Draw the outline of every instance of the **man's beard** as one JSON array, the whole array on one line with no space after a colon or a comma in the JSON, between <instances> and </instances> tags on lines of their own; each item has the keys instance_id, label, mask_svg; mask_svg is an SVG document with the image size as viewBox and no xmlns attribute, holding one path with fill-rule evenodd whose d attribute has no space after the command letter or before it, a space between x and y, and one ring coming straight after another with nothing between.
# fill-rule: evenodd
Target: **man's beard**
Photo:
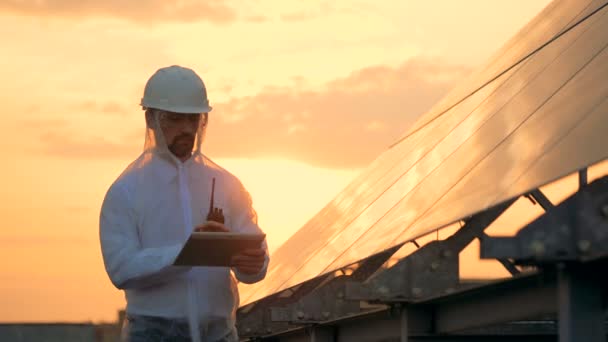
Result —
<instances>
[{"instance_id":1,"label":"man's beard","mask_svg":"<svg viewBox=\"0 0 608 342\"><path fill-rule=\"evenodd\" d=\"M187 134L183 134L174 138L172 142L168 146L168 148L176 157L181 158L188 157L191 155L195 140L195 136Z\"/></svg>"}]
</instances>

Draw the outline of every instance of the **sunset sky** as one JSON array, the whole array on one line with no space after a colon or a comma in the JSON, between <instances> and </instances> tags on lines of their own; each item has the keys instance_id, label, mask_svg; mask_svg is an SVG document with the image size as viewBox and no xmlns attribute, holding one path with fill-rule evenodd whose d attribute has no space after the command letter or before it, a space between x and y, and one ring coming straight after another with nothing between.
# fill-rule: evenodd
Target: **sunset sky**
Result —
<instances>
[{"instance_id":1,"label":"sunset sky","mask_svg":"<svg viewBox=\"0 0 608 342\"><path fill-rule=\"evenodd\" d=\"M191 67L204 78L213 108L204 148L206 154L238 176L250 191L272 251L318 211L361 170L390 145L420 115L487 58L546 5L549 0L373 1L202 1L0 0L0 68L3 133L0 137L0 152L4 157L0 198L0 322L59 321L113 321L124 304L123 294L112 286L104 271L98 240L98 219L101 202L109 185L143 147L144 119L139 103L146 80L158 68L174 64Z\"/></svg>"}]
</instances>

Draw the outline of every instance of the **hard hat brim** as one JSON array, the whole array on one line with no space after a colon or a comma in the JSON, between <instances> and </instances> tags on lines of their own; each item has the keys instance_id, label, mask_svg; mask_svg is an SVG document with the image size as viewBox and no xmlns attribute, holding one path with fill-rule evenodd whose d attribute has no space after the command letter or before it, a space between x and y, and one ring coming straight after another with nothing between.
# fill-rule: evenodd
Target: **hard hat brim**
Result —
<instances>
[{"instance_id":1,"label":"hard hat brim","mask_svg":"<svg viewBox=\"0 0 608 342\"><path fill-rule=\"evenodd\" d=\"M144 110L148 108L162 110L170 112L186 114L192 114L207 113L211 112L213 108L210 106L177 106L157 104L151 103L147 103L143 101L140 104Z\"/></svg>"}]
</instances>

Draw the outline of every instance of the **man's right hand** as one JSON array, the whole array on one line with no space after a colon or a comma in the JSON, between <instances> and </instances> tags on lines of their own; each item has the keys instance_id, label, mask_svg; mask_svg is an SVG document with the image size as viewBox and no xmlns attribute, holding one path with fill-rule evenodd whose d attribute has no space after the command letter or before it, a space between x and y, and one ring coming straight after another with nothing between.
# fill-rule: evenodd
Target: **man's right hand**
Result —
<instances>
[{"instance_id":1,"label":"man's right hand","mask_svg":"<svg viewBox=\"0 0 608 342\"><path fill-rule=\"evenodd\" d=\"M196 232L229 232L230 230L223 224L213 221L208 221L194 228L195 233Z\"/></svg>"}]
</instances>

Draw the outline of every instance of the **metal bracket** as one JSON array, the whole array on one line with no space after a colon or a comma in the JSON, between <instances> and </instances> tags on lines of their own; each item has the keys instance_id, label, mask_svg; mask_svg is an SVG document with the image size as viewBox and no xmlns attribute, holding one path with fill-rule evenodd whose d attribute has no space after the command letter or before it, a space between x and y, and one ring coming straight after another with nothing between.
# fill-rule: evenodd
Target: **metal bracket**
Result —
<instances>
[{"instance_id":1,"label":"metal bracket","mask_svg":"<svg viewBox=\"0 0 608 342\"><path fill-rule=\"evenodd\" d=\"M282 331L287 330L292 327L286 321L273 321L271 311L268 307L279 306L286 306L296 302L322 284L330 275L324 275L311 280L293 288L286 290L264 299L257 303L251 304L255 306L250 311L246 312L240 309L237 313L237 328L239 332L239 336L246 337L251 337L267 335L277 331ZM290 292L289 296L282 297L282 293Z\"/></svg>"},{"instance_id":2,"label":"metal bracket","mask_svg":"<svg viewBox=\"0 0 608 342\"><path fill-rule=\"evenodd\" d=\"M313 291L308 295L297 302L283 307L270 307L271 320L274 322L287 322L291 324L310 324L322 322L341 317L358 313L362 310L358 301L350 301L345 299L344 289L344 285L349 276L338 276L319 288Z\"/></svg>"},{"instance_id":3,"label":"metal bracket","mask_svg":"<svg viewBox=\"0 0 608 342\"><path fill-rule=\"evenodd\" d=\"M537 204L536 203L540 204L542 208L546 211L547 211L554 207L554 205L544 194L540 189L536 189L526 195L527 198L531 200L533 204Z\"/></svg>"},{"instance_id":4,"label":"metal bracket","mask_svg":"<svg viewBox=\"0 0 608 342\"><path fill-rule=\"evenodd\" d=\"M304 283L294 289L285 290L294 292L288 297L281 298L279 294L263 300L265 302L256 304L260 308L271 308L266 310L253 308L249 313L239 312L238 325L239 335L245 337L251 337L267 335L277 331L284 331L296 325L304 325L313 324L341 317L345 315L358 313L366 309L361 307L359 302L345 301L344 290L346 280L364 281L398 250L400 246L396 246L383 252L366 258L359 262L357 267L350 276L335 276L331 274L327 274Z\"/></svg>"},{"instance_id":5,"label":"metal bracket","mask_svg":"<svg viewBox=\"0 0 608 342\"><path fill-rule=\"evenodd\" d=\"M603 177L586 186L557 206L548 209L546 213L519 231L515 237L482 237L481 242L481 258L515 259L518 264L536 264L551 263L561 261L580 261L592 259L608 255L608 177Z\"/></svg>"},{"instance_id":6,"label":"metal bracket","mask_svg":"<svg viewBox=\"0 0 608 342\"><path fill-rule=\"evenodd\" d=\"M588 169L586 168L582 168L584 169L579 170L579 189L581 189L587 185L588 183Z\"/></svg>"},{"instance_id":7,"label":"metal bracket","mask_svg":"<svg viewBox=\"0 0 608 342\"><path fill-rule=\"evenodd\" d=\"M319 284L317 288L291 305L271 308L271 320L274 322L286 322L297 325L318 323L345 316L359 313L365 310L358 301L347 300L345 297L345 286L348 281L364 281L398 250L401 245L399 245L377 254L371 256L362 260L350 276L343 275L332 278L329 281Z\"/></svg>"},{"instance_id":8,"label":"metal bracket","mask_svg":"<svg viewBox=\"0 0 608 342\"><path fill-rule=\"evenodd\" d=\"M420 301L434 296L452 293L461 286L459 282L459 253L474 239L480 236L486 228L516 200L513 199L471 217L466 222L464 226L448 239L441 241L434 241L422 247L390 268L383 271L363 283L349 282L346 288L346 299L388 303Z\"/></svg>"}]
</instances>

